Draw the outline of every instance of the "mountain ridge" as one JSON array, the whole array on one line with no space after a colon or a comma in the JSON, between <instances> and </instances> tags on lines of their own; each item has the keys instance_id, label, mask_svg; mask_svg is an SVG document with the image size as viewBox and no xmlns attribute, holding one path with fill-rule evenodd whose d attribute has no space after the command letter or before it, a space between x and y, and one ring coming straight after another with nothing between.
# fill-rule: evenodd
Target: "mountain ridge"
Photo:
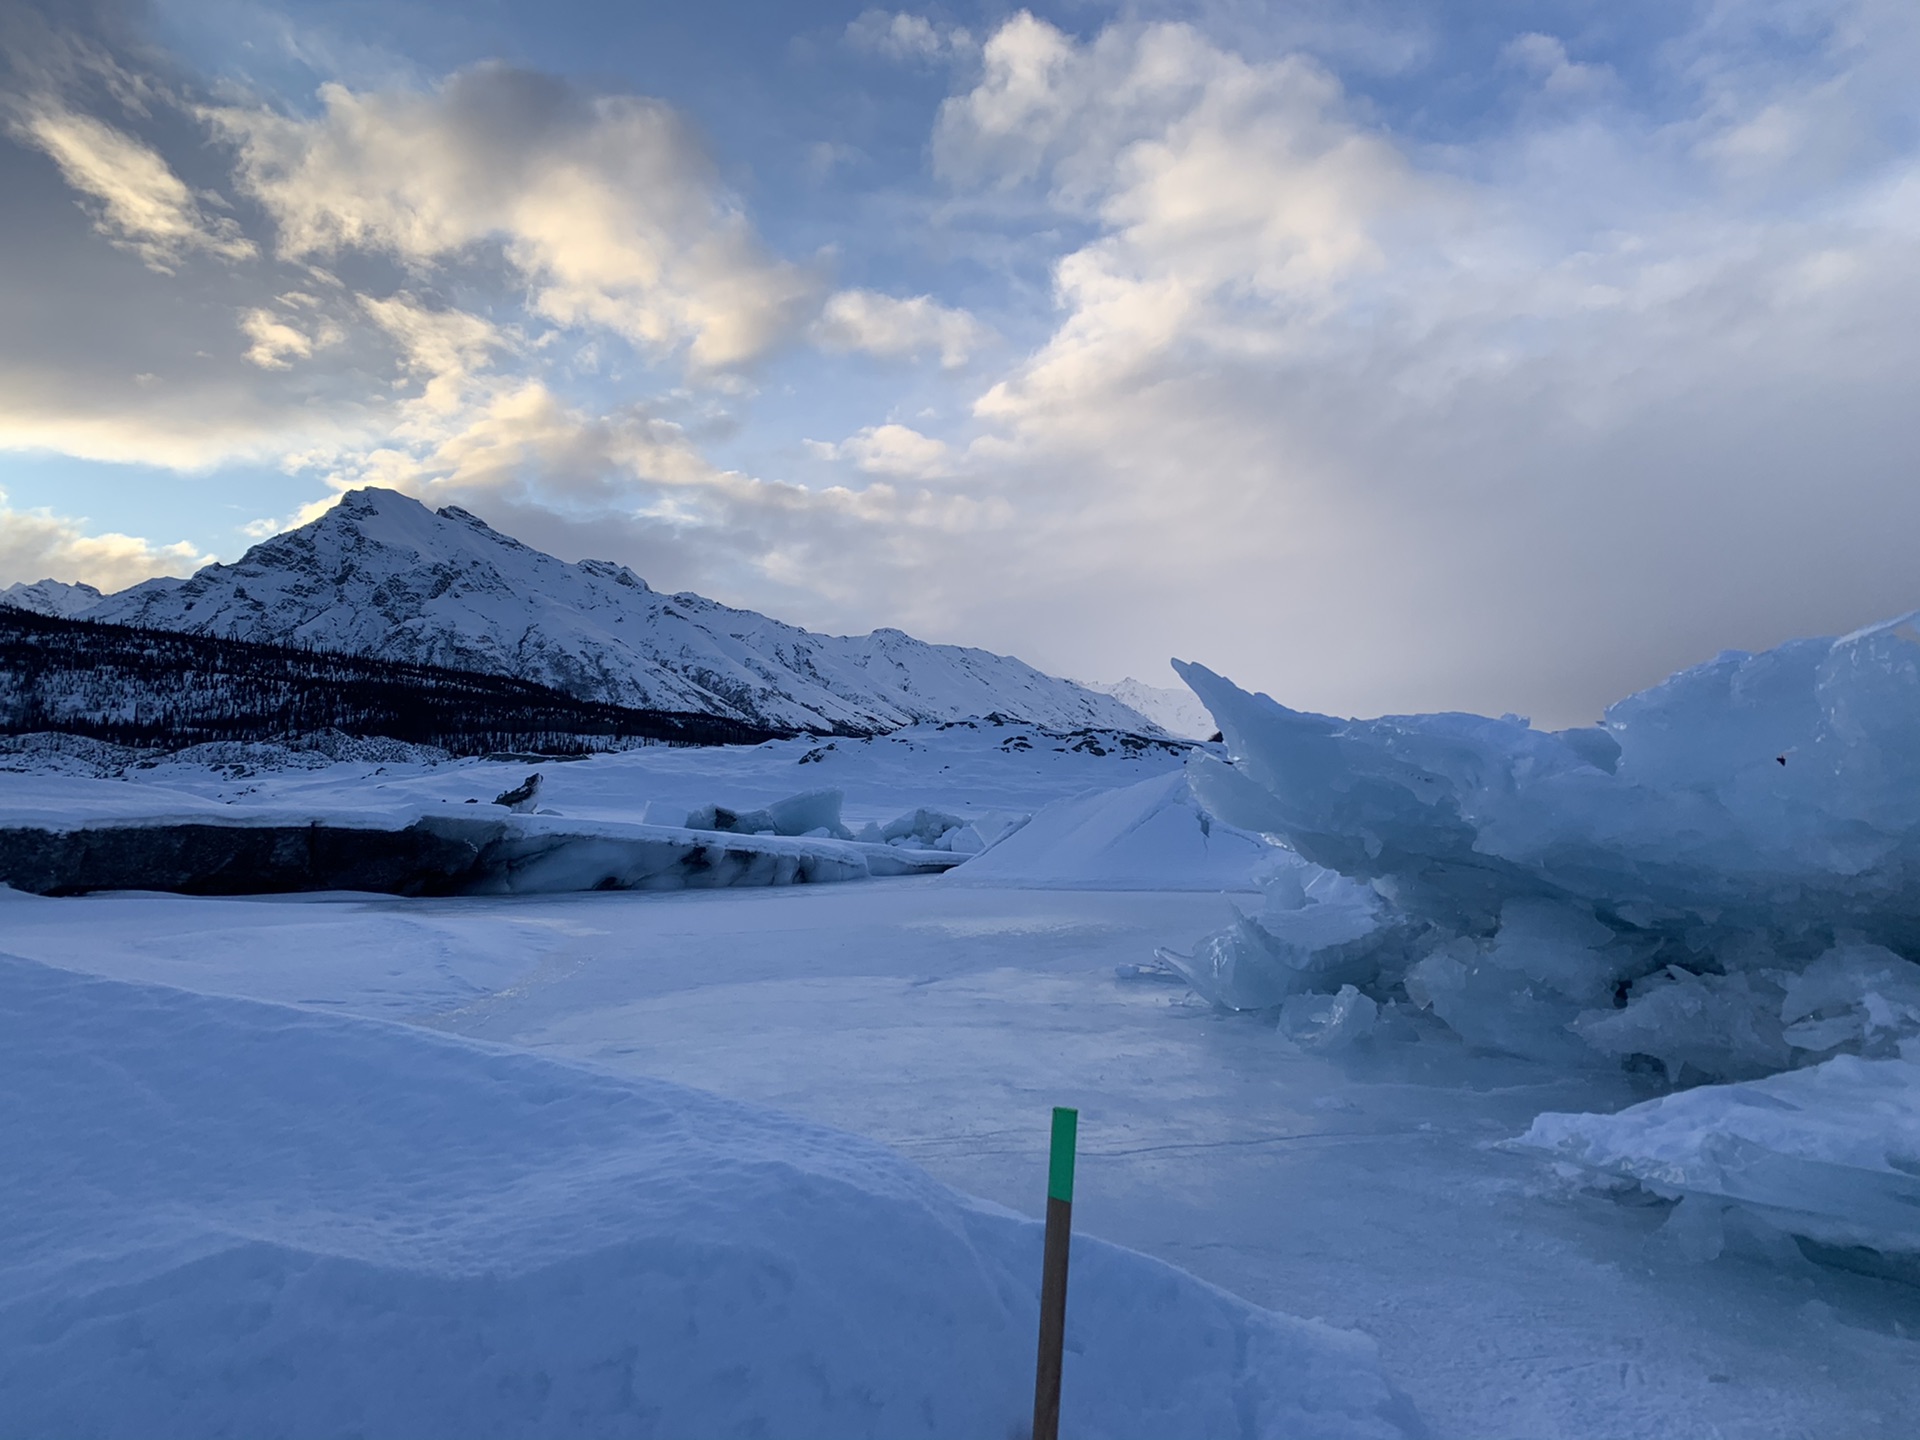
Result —
<instances>
[{"instance_id":1,"label":"mountain ridge","mask_svg":"<svg viewBox=\"0 0 1920 1440\"><path fill-rule=\"evenodd\" d=\"M192 634L318 648L391 660L516 676L589 700L642 709L703 713L772 728L867 734L995 711L1059 729L1102 728L1158 733L1158 726L1123 702L985 650L925 643L891 627L854 637L822 635L688 592L664 595L619 562L589 559L571 565L493 529L470 511L451 505L436 511L399 492L371 487L350 492L318 519L253 546L236 562L206 566L189 579L153 579L86 605L74 586L23 587L50 612Z\"/></svg>"}]
</instances>

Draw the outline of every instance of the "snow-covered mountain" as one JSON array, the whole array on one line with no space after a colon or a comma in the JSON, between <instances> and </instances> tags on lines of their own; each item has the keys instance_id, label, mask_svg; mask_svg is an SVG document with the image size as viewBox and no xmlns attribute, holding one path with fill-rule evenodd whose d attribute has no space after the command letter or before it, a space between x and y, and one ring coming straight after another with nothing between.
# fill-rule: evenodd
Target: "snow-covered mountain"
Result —
<instances>
[{"instance_id":1,"label":"snow-covered mountain","mask_svg":"<svg viewBox=\"0 0 1920 1440\"><path fill-rule=\"evenodd\" d=\"M352 492L320 519L251 548L237 563L211 565L187 580L151 580L84 609L88 619L252 640L302 644L384 658L504 673L550 685L580 697L630 706L717 714L768 726L870 731L997 712L1061 730L1093 727L1152 732L1152 723L1117 699L1045 674L1016 659L972 648L927 644L891 628L858 637L823 636L691 594L660 595L624 565L593 559L570 565L501 534L457 506L434 511L397 492L369 487Z\"/></svg>"},{"instance_id":2,"label":"snow-covered mountain","mask_svg":"<svg viewBox=\"0 0 1920 1440\"><path fill-rule=\"evenodd\" d=\"M1112 697L1173 735L1196 740L1206 740L1219 730L1213 718L1192 691L1184 687L1157 687L1127 676L1119 682L1078 682L1086 688Z\"/></svg>"},{"instance_id":3,"label":"snow-covered mountain","mask_svg":"<svg viewBox=\"0 0 1920 1440\"><path fill-rule=\"evenodd\" d=\"M64 583L50 578L30 583L17 583L0 590L0 603L48 616L71 618L90 610L103 600L103 593L95 587L82 583Z\"/></svg>"}]
</instances>

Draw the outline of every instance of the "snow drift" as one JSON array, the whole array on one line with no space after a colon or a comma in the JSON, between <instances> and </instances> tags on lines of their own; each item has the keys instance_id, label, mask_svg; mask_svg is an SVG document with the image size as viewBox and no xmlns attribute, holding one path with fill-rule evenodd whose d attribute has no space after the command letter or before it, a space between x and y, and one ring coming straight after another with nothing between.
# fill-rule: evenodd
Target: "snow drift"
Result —
<instances>
[{"instance_id":1,"label":"snow drift","mask_svg":"<svg viewBox=\"0 0 1920 1440\"><path fill-rule=\"evenodd\" d=\"M1063 889L1172 890L1247 890L1253 885L1252 872L1273 852L1258 837L1218 823L1195 802L1186 774L1175 771L1127 786L1057 801L1038 812L1029 823L948 875L948 883Z\"/></svg>"},{"instance_id":2,"label":"snow drift","mask_svg":"<svg viewBox=\"0 0 1920 1440\"><path fill-rule=\"evenodd\" d=\"M870 1142L660 1082L628 1079L384 1023L86 977L0 956L0 1118L10 1151L0 1182L0 1407L11 1433L95 1436L633 1436L1004 1436L1019 1429L1030 1403L1040 1226L957 1195ZM1149 1259L1083 1238L1076 1242L1062 1429L1077 1436L1393 1437L1418 1430L1363 1337L1258 1310Z\"/></svg>"}]
</instances>

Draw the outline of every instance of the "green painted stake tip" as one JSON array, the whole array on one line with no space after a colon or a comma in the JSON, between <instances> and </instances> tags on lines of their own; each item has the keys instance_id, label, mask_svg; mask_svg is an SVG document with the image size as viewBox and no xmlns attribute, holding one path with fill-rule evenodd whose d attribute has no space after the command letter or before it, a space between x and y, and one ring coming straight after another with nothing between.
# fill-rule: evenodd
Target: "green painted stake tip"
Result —
<instances>
[{"instance_id":1,"label":"green painted stake tip","mask_svg":"<svg viewBox=\"0 0 1920 1440\"><path fill-rule=\"evenodd\" d=\"M1072 1202L1073 1192L1078 1113L1076 1109L1055 1106L1052 1113L1052 1124L1048 1192L1049 1198Z\"/></svg>"}]
</instances>

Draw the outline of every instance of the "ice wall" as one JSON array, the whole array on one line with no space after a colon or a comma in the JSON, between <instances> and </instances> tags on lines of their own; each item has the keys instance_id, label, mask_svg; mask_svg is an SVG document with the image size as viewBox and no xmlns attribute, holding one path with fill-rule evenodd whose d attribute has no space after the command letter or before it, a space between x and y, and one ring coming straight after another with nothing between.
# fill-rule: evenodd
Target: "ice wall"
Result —
<instances>
[{"instance_id":1,"label":"ice wall","mask_svg":"<svg viewBox=\"0 0 1920 1440\"><path fill-rule=\"evenodd\" d=\"M1749 1078L1843 1053L1885 1055L1920 1027L1920 903L1920 632L1912 615L1835 640L1800 640L1761 654L1729 652L1614 705L1596 727L1543 733L1519 718L1440 714L1347 721L1295 711L1240 689L1200 665L1175 664L1221 726L1231 762L1196 753L1188 769L1196 796L1220 820L1277 838L1305 863L1273 881L1264 913L1204 942L1190 963L1224 1003L1255 1009L1351 984L1377 1001L1426 1007L1472 1043L1561 1063L1600 1064L1649 1055L1675 1079Z\"/></svg>"},{"instance_id":2,"label":"ice wall","mask_svg":"<svg viewBox=\"0 0 1920 1440\"><path fill-rule=\"evenodd\" d=\"M124 821L66 827L0 825L0 882L31 893L60 895L124 889L159 889L199 894L243 894L355 889L404 895L535 894L617 889L666 890L817 883L938 872L961 861L952 853L848 842L827 837L729 834L661 825L582 820L535 814L464 815L449 807L407 822L346 815L330 821L295 812Z\"/></svg>"}]
</instances>

